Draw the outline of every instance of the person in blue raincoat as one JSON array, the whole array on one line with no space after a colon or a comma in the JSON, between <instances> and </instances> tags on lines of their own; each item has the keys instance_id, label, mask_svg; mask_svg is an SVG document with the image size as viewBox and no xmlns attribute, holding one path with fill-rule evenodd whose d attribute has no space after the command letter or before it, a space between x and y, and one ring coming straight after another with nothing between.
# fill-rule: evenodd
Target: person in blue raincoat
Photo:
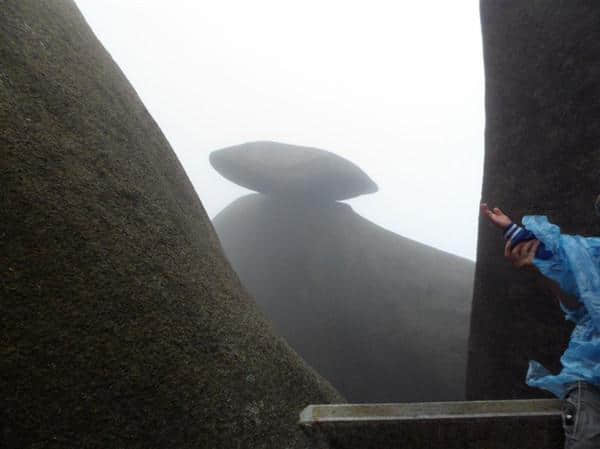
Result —
<instances>
[{"instance_id":1,"label":"person in blue raincoat","mask_svg":"<svg viewBox=\"0 0 600 449\"><path fill-rule=\"evenodd\" d=\"M484 202L481 206L481 212L495 225L503 230L506 241L504 255L517 268L535 270L546 278L551 290L559 300L567 319L576 323L568 345L561 358L562 370L557 374L552 374L537 361L530 361L525 382L530 386L544 389L565 400L563 423L565 434L565 449L577 449L600 448L600 238L561 234L559 227L549 222L546 216L525 216L522 221L523 227L517 225L498 208L489 209Z\"/></svg>"}]
</instances>

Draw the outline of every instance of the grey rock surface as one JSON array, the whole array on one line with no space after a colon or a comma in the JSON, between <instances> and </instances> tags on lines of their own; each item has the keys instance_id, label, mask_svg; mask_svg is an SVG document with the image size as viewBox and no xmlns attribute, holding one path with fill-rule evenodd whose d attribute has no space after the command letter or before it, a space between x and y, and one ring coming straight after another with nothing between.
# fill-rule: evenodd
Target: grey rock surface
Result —
<instances>
[{"instance_id":1,"label":"grey rock surface","mask_svg":"<svg viewBox=\"0 0 600 449\"><path fill-rule=\"evenodd\" d=\"M211 152L210 162L221 175L235 183L252 190L263 193L309 198L313 201L331 201L347 199L361 195L376 192L378 187L360 168L348 160L328 151L313 148L267 141L259 141L234 146Z\"/></svg>"},{"instance_id":2,"label":"grey rock surface","mask_svg":"<svg viewBox=\"0 0 600 449\"><path fill-rule=\"evenodd\" d=\"M455 400L464 399L467 341L474 263L402 237L377 226L355 213L349 205L333 202L328 204L255 194L238 199L213 219L226 254L241 280L279 332L317 371L329 380L351 402L369 402Z\"/></svg>"},{"instance_id":3,"label":"grey rock surface","mask_svg":"<svg viewBox=\"0 0 600 449\"><path fill-rule=\"evenodd\" d=\"M0 422L0 448L307 448L307 440L297 426L298 413L307 403L340 400L339 395L276 336L224 258L213 227L176 156L122 73L97 41L72 0L9 0L0 2Z\"/></svg>"},{"instance_id":4,"label":"grey rock surface","mask_svg":"<svg viewBox=\"0 0 600 449\"><path fill-rule=\"evenodd\" d=\"M588 1L481 0L486 82L486 138L484 176L482 198L508 212L516 221L526 214L546 215L568 234L600 235L600 222L594 211L594 201L600 190L599 176L600 170L600 62L600 8L597 3ZM502 257L503 243L498 230L482 222L479 227L478 248L471 327L468 378L468 398L473 399L497 399L546 396L544 392L526 387L524 382L528 360L537 360L556 373L560 369L559 358L566 346L571 327L564 319L556 301L536 283L535 277L514 270Z\"/></svg>"}]
</instances>

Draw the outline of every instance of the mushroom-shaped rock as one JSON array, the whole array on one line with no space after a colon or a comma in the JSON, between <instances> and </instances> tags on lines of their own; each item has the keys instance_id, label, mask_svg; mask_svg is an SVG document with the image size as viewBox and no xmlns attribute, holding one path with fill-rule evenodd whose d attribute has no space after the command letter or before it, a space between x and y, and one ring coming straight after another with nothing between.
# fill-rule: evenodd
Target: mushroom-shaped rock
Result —
<instances>
[{"instance_id":1,"label":"mushroom-shaped rock","mask_svg":"<svg viewBox=\"0 0 600 449\"><path fill-rule=\"evenodd\" d=\"M319 149L268 141L259 141L229 147L212 152L210 156L210 162L221 175L233 182L249 189L263 193L284 196L305 197L322 201L336 201L376 192L378 187L365 172L353 163L333 153Z\"/></svg>"}]
</instances>

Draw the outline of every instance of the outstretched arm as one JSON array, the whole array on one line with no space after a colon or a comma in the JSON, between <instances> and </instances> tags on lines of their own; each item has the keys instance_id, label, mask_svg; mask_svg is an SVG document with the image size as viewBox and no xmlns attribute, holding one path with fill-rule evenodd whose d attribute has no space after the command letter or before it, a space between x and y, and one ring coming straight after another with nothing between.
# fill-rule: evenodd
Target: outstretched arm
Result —
<instances>
[{"instance_id":1,"label":"outstretched arm","mask_svg":"<svg viewBox=\"0 0 600 449\"><path fill-rule=\"evenodd\" d=\"M575 298L567 294L561 289L557 283L549 279L541 274L533 262L538 248L541 245L539 240L535 239L516 244L513 247L511 239L507 241L504 248L504 255L506 259L510 261L513 266L520 269L534 270L539 273L540 281L549 292L551 296L559 301L566 307L570 309L576 309L581 304ZM489 219L489 221L499 228L504 230L511 225L512 221L501 209L496 207L490 209L486 203L482 203L480 207L481 213Z\"/></svg>"}]
</instances>

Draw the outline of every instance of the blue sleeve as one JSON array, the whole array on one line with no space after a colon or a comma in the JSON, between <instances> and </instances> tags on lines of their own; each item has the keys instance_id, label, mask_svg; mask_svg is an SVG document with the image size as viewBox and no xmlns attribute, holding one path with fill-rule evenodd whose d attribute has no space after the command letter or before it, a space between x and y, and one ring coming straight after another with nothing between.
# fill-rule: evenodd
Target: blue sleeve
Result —
<instances>
[{"instance_id":1,"label":"blue sleeve","mask_svg":"<svg viewBox=\"0 0 600 449\"><path fill-rule=\"evenodd\" d=\"M512 223L504 229L504 233L503 235L505 240L510 242L510 246L511 248L523 242L530 241L537 238L535 234L529 230ZM536 251L535 257L541 259L550 259L552 256L552 251L547 250L543 242L541 242Z\"/></svg>"},{"instance_id":2,"label":"blue sleeve","mask_svg":"<svg viewBox=\"0 0 600 449\"><path fill-rule=\"evenodd\" d=\"M579 236L564 235L560 233L560 228L549 222L545 216L527 216L523 218L523 225L535 234L540 241L552 252L552 257L548 259L534 259L534 263L543 275L557 282L563 291L575 297L584 305L592 320L596 329L600 330L600 238L586 238Z\"/></svg>"}]
</instances>

